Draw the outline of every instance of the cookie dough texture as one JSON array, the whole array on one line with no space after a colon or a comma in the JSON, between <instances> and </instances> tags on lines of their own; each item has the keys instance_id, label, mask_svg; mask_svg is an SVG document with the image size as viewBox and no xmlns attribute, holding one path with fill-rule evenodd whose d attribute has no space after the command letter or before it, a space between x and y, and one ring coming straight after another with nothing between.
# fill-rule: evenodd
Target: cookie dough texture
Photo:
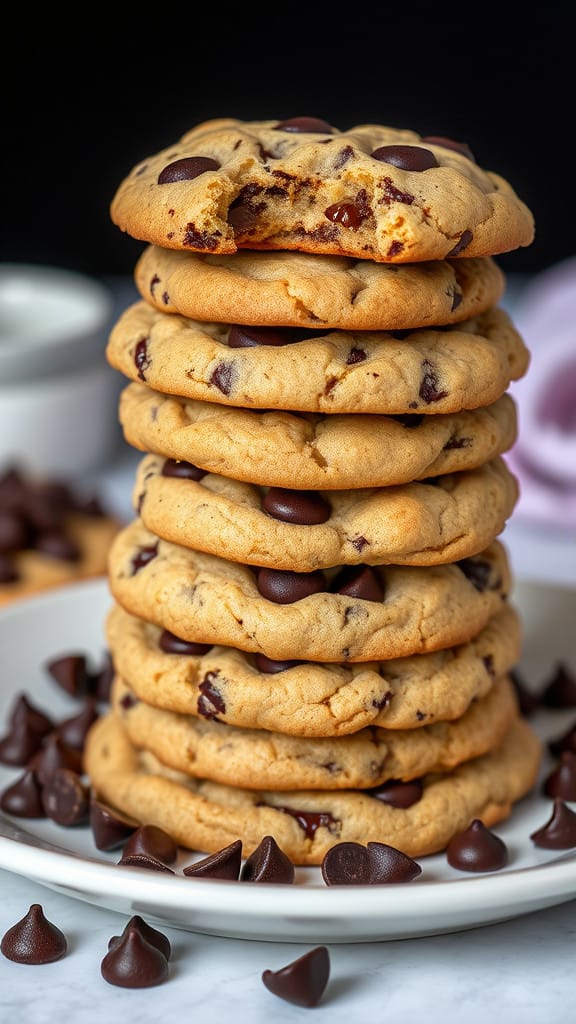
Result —
<instances>
[{"instance_id":1,"label":"cookie dough texture","mask_svg":"<svg viewBox=\"0 0 576 1024\"><path fill-rule=\"evenodd\" d=\"M319 131L301 131L277 121L244 121L230 117L200 122L171 145L139 163L120 184L111 204L111 221L133 237L167 248L234 254L238 248L286 250L337 254L394 263L440 260L452 255L488 256L531 244L534 236L533 216L508 182L498 174L480 167L462 151L424 139L414 131L372 124L358 125L344 131L321 123ZM383 146L414 146L431 155L433 165L424 170L408 170L372 155ZM162 182L167 166L178 160L200 158L212 161L211 167L198 175Z\"/></svg>"},{"instance_id":2,"label":"cookie dough texture","mask_svg":"<svg viewBox=\"0 0 576 1024\"><path fill-rule=\"evenodd\" d=\"M210 472L259 485L318 490L388 486L478 467L510 449L517 438L517 409L513 398L508 393L486 408L452 414L396 419L390 416L295 413L288 411L255 411L163 395L142 384L131 382L122 390L119 401L119 417L125 441L138 450L186 461Z\"/></svg>"},{"instance_id":3,"label":"cookie dough texture","mask_svg":"<svg viewBox=\"0 0 576 1024\"><path fill-rule=\"evenodd\" d=\"M144 824L153 824L165 830L185 849L212 853L241 838L244 856L249 856L267 834L273 836L295 865L320 865L327 850L340 841L364 843L373 841L389 844L415 858L442 851L454 835L466 829L472 819L479 818L489 827L509 817L515 803L528 793L536 782L542 756L541 742L524 718L517 717L500 746L489 753L462 764L449 773L425 776L422 798L408 809L394 808L361 791L303 791L252 790L199 780L163 767L153 755L135 749L120 719L111 712L98 719L89 732L85 750L85 766L96 796ZM306 815L321 815L318 828L305 830Z\"/></svg>"},{"instance_id":4,"label":"cookie dough texture","mask_svg":"<svg viewBox=\"0 0 576 1024\"><path fill-rule=\"evenodd\" d=\"M268 515L262 504L268 489L208 473L200 481L161 475L165 460L157 455L145 455L137 468L132 503L147 529L166 540L246 564L303 572L343 564L386 564L423 565L442 564L477 554L501 533L518 500L518 483L501 457L477 469L439 477L432 482L413 483L383 488L319 492L330 507L329 519L319 524L295 524Z\"/></svg>"},{"instance_id":5,"label":"cookie dough texture","mask_svg":"<svg viewBox=\"0 0 576 1024\"><path fill-rule=\"evenodd\" d=\"M363 789L377 786L391 780L408 781L429 773L450 771L462 762L486 753L500 744L517 716L517 703L513 683L506 677L497 681L486 697L472 705L458 721L437 723L415 730L388 731L377 727L369 727L352 735L333 738L304 738L261 730L249 730L152 707L135 698L127 683L117 676L112 687L112 708L121 719L133 745L153 754L164 765L192 776L250 789Z\"/></svg>"},{"instance_id":6,"label":"cookie dough texture","mask_svg":"<svg viewBox=\"0 0 576 1024\"><path fill-rule=\"evenodd\" d=\"M181 252L149 245L143 251L135 265L134 280L141 298L160 312L183 315L200 321L323 329L364 330L393 330L460 323L497 305L505 291L505 277L497 262L490 257L407 264L384 264L338 256L323 256L310 253L239 251L233 256Z\"/></svg>"},{"instance_id":7,"label":"cookie dough texture","mask_svg":"<svg viewBox=\"0 0 576 1024\"><path fill-rule=\"evenodd\" d=\"M112 596L125 610L174 633L183 640L222 645L260 653L275 660L299 658L314 661L342 662L373 661L442 649L470 640L488 623L510 591L511 573L505 548L496 540L475 558L436 567L380 566L374 568L383 587L384 601L369 601L323 590L289 604L277 604L263 597L257 588L257 574L249 567L159 539L136 519L118 534L110 554L109 581ZM337 568L326 571L327 587L336 574Z\"/></svg>"},{"instance_id":8,"label":"cookie dough texture","mask_svg":"<svg viewBox=\"0 0 576 1024\"><path fill-rule=\"evenodd\" d=\"M216 645L201 656L163 652L160 645L161 628L125 611L120 605L114 602L106 619L106 637L116 670L138 698L150 706L248 729L264 729L289 735L318 737L348 735L373 724L386 729L415 730L438 721L452 721L463 715L474 701L484 698L497 679L507 674L516 664L521 650L521 622L513 605L504 604L472 641L436 652L370 663L332 664L296 661L280 672L260 672L252 655L239 650Z\"/></svg>"},{"instance_id":9,"label":"cookie dough texture","mask_svg":"<svg viewBox=\"0 0 576 1024\"><path fill-rule=\"evenodd\" d=\"M421 329L396 336L392 333L328 331L315 335L297 332L299 340L277 346L268 344L237 348L228 346L231 325L195 321L176 315L161 314L142 301L131 306L122 314L111 331L107 347L108 363L130 380L143 383L161 393L197 400L255 409L285 409L308 412L398 414L418 413L445 414L492 404L527 371L529 359L526 346L506 311L496 308L448 330Z\"/></svg>"}]
</instances>

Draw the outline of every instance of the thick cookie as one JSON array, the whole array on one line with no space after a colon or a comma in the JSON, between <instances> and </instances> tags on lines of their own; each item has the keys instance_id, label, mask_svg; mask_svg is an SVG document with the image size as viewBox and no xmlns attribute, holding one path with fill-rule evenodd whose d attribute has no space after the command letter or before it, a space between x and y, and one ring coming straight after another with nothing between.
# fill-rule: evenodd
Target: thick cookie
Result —
<instances>
[{"instance_id":1,"label":"thick cookie","mask_svg":"<svg viewBox=\"0 0 576 1024\"><path fill-rule=\"evenodd\" d=\"M495 308L457 327L445 330L418 330L400 335L385 333L316 332L251 328L247 331L227 325L201 322L159 313L141 301L126 309L111 331L106 352L109 364L132 381L141 381L160 393L239 407L333 413L407 414L417 412L442 414L491 405L528 370L528 350L505 310Z\"/></svg>"},{"instance_id":2,"label":"thick cookie","mask_svg":"<svg viewBox=\"0 0 576 1024\"><path fill-rule=\"evenodd\" d=\"M120 605L114 602L106 619L106 635L114 666L139 699L152 706L248 729L263 729L295 736L344 736L373 724L386 729L417 729L437 721L451 721L462 716L473 701L481 699L489 692L496 679L508 673L518 661L521 648L521 621L514 607L505 603L478 635L467 643L441 651L379 662L345 665L295 661L274 662L231 648L210 645L203 653L194 653L194 645L183 643L159 627L125 611Z\"/></svg>"},{"instance_id":3,"label":"thick cookie","mask_svg":"<svg viewBox=\"0 0 576 1024\"><path fill-rule=\"evenodd\" d=\"M415 858L442 851L454 835L464 830L476 817L489 827L509 817L515 803L530 792L537 780L542 757L542 744L526 720L518 717L500 746L492 752L458 766L452 772L424 777L422 797L407 808L394 807L365 791L291 791L249 790L195 779L162 767L153 755L135 750L119 718L111 712L99 718L89 731L85 751L85 768L97 797L143 824L153 824L165 830L182 847L206 853L215 852L240 838L245 858L258 847L263 837L271 834L295 865L320 865L328 849L340 842L378 842L388 844Z\"/></svg>"},{"instance_id":4,"label":"thick cookie","mask_svg":"<svg viewBox=\"0 0 576 1024\"><path fill-rule=\"evenodd\" d=\"M380 487L421 480L430 477L476 468L510 449L517 438L517 408L511 395L505 394L489 407L458 413L434 416L329 415L283 411L261 412L163 395L134 381L122 390L119 402L119 417L125 441L136 449L191 463L209 472L260 485L312 490Z\"/></svg>"},{"instance_id":5,"label":"thick cookie","mask_svg":"<svg viewBox=\"0 0 576 1024\"><path fill-rule=\"evenodd\" d=\"M371 726L352 735L328 738L306 738L261 730L250 730L156 708L139 700L124 680L116 675L110 701L135 746L151 753L165 766L192 776L243 788L284 790L305 789L367 789L391 780L408 781L429 773L450 771L461 763L486 753L501 743L518 714L516 694L512 683L506 676L497 681L487 695L469 708L461 718L453 722L440 722L417 729L391 731Z\"/></svg>"},{"instance_id":6,"label":"thick cookie","mask_svg":"<svg viewBox=\"0 0 576 1024\"><path fill-rule=\"evenodd\" d=\"M459 256L489 256L531 244L535 234L531 212L504 178L477 165L468 146L451 140L381 125L361 124L344 131L316 118L295 118L288 121L243 121L229 117L200 122L172 145L140 162L119 185L111 204L111 221L132 236L168 248L231 254L239 248L286 250L336 254L399 264Z\"/></svg>"},{"instance_id":7,"label":"thick cookie","mask_svg":"<svg viewBox=\"0 0 576 1024\"><path fill-rule=\"evenodd\" d=\"M134 509L151 532L172 542L251 565L305 572L340 564L380 564L431 565L455 561L479 553L502 531L517 502L518 482L500 457L477 469L438 477L431 480L375 489L351 489L340 491L305 491L260 487L213 474L202 475L193 467L154 455L145 455L137 469L133 494Z\"/></svg>"},{"instance_id":8,"label":"thick cookie","mask_svg":"<svg viewBox=\"0 0 576 1024\"><path fill-rule=\"evenodd\" d=\"M449 647L473 639L500 607L510 590L511 574L505 549L497 540L476 557L440 566L414 567L384 566L337 567L306 574L252 568L159 539L136 519L119 533L112 548L109 565L109 582L112 595L125 610L172 632L183 640L222 645L262 654L274 660L301 659L332 662L369 661L399 657Z\"/></svg>"},{"instance_id":9,"label":"thick cookie","mask_svg":"<svg viewBox=\"0 0 576 1024\"><path fill-rule=\"evenodd\" d=\"M436 325L442 326L467 320L495 306L504 294L505 277L495 260L490 257L400 265L384 264L335 256L322 256L292 252L275 253L240 251L231 257L189 253L149 246L144 249L135 266L134 280L142 299L161 312L176 313L205 322L317 329L370 330L403 330Z\"/></svg>"}]
</instances>

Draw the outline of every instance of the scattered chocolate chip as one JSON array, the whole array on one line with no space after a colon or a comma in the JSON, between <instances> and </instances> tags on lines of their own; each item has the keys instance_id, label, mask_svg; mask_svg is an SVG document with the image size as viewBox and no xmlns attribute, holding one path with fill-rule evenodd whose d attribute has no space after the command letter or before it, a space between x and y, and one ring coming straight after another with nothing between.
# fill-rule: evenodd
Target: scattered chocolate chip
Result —
<instances>
[{"instance_id":1,"label":"scattered chocolate chip","mask_svg":"<svg viewBox=\"0 0 576 1024\"><path fill-rule=\"evenodd\" d=\"M282 672L303 663L297 660L290 660L280 661L271 659L260 653L254 654L254 663L259 672L266 674L273 674Z\"/></svg>"},{"instance_id":2,"label":"scattered chocolate chip","mask_svg":"<svg viewBox=\"0 0 576 1024\"><path fill-rule=\"evenodd\" d=\"M124 845L128 838L140 826L139 822L118 812L94 797L91 801L89 820L95 844L99 850L110 851Z\"/></svg>"},{"instance_id":3,"label":"scattered chocolate chip","mask_svg":"<svg viewBox=\"0 0 576 1024\"><path fill-rule=\"evenodd\" d=\"M175 872L167 865L153 856L148 855L144 853L134 853L130 854L123 854L117 863L121 866L134 867L166 873L175 874Z\"/></svg>"},{"instance_id":4,"label":"scattered chocolate chip","mask_svg":"<svg viewBox=\"0 0 576 1024\"><path fill-rule=\"evenodd\" d=\"M43 740L42 735L33 729L25 718L12 726L11 730L0 738L0 763L11 766L25 766L41 747Z\"/></svg>"},{"instance_id":5,"label":"scattered chocolate chip","mask_svg":"<svg viewBox=\"0 0 576 1024\"><path fill-rule=\"evenodd\" d=\"M423 788L422 780L416 779L408 781L389 780L381 785L364 791L368 795L373 797L396 808L407 808L418 802L422 798Z\"/></svg>"},{"instance_id":6,"label":"scattered chocolate chip","mask_svg":"<svg viewBox=\"0 0 576 1024\"><path fill-rule=\"evenodd\" d=\"M54 729L54 725L53 720L32 702L25 693L20 693L13 703L8 719L10 726L15 726L22 721L26 721L27 725L36 732L43 738Z\"/></svg>"},{"instance_id":7,"label":"scattered chocolate chip","mask_svg":"<svg viewBox=\"0 0 576 1024\"><path fill-rule=\"evenodd\" d=\"M49 660L44 667L53 680L67 693L74 698L85 696L89 689L89 672L87 658L84 653L71 653Z\"/></svg>"},{"instance_id":8,"label":"scattered chocolate chip","mask_svg":"<svg viewBox=\"0 0 576 1024\"><path fill-rule=\"evenodd\" d=\"M129 920L120 936L114 936L110 938L108 945L109 950L117 946L125 937L128 931L133 930L137 930L145 940L156 948L163 954L167 961L171 959L172 951L171 944L166 935L154 928L139 915L134 915Z\"/></svg>"},{"instance_id":9,"label":"scattered chocolate chip","mask_svg":"<svg viewBox=\"0 0 576 1024\"><path fill-rule=\"evenodd\" d=\"M280 122L275 126L275 130L297 133L312 133L333 134L336 130L327 122L318 118L305 116L288 119Z\"/></svg>"},{"instance_id":10,"label":"scattered chocolate chip","mask_svg":"<svg viewBox=\"0 0 576 1024\"><path fill-rule=\"evenodd\" d=\"M566 750L576 753L576 721L564 732L555 738L550 739L548 743L548 748L550 752L554 757L558 757Z\"/></svg>"},{"instance_id":11,"label":"scattered chocolate chip","mask_svg":"<svg viewBox=\"0 0 576 1024\"><path fill-rule=\"evenodd\" d=\"M561 753L558 764L549 774L546 778L543 785L543 791L545 795L554 798L560 798L569 802L576 802L576 753L566 750Z\"/></svg>"},{"instance_id":12,"label":"scattered chocolate chip","mask_svg":"<svg viewBox=\"0 0 576 1024\"><path fill-rule=\"evenodd\" d=\"M164 461L161 475L165 477L172 477L190 479L197 481L201 480L206 475L206 471L189 462L169 458Z\"/></svg>"},{"instance_id":13,"label":"scattered chocolate chip","mask_svg":"<svg viewBox=\"0 0 576 1024\"><path fill-rule=\"evenodd\" d=\"M271 487L262 500L262 508L275 519L295 524L310 525L325 523L330 517L331 513L331 507L329 503L318 491L294 490L277 487Z\"/></svg>"},{"instance_id":14,"label":"scattered chocolate chip","mask_svg":"<svg viewBox=\"0 0 576 1024\"><path fill-rule=\"evenodd\" d=\"M324 946L318 946L284 967L275 971L267 969L262 974L262 982L271 993L288 1002L299 1006L311 1008L318 1005L326 988L330 974L330 961L328 949Z\"/></svg>"},{"instance_id":15,"label":"scattered chocolate chip","mask_svg":"<svg viewBox=\"0 0 576 1024\"><path fill-rule=\"evenodd\" d=\"M82 708L79 713L60 722L54 727L54 733L66 746L71 747L81 752L83 751L87 734L91 726L99 718L96 697L89 696L84 699Z\"/></svg>"},{"instance_id":16,"label":"scattered chocolate chip","mask_svg":"<svg viewBox=\"0 0 576 1024\"><path fill-rule=\"evenodd\" d=\"M69 827L86 824L89 819L90 797L90 789L78 773L64 768L56 770L48 779L42 787L41 798L43 807L47 817L64 827Z\"/></svg>"},{"instance_id":17,"label":"scattered chocolate chip","mask_svg":"<svg viewBox=\"0 0 576 1024\"><path fill-rule=\"evenodd\" d=\"M191 656L201 656L210 651L213 645L197 643L182 639L165 629L161 633L159 639L159 647L164 653Z\"/></svg>"},{"instance_id":18,"label":"scattered chocolate chip","mask_svg":"<svg viewBox=\"0 0 576 1024\"><path fill-rule=\"evenodd\" d=\"M160 173L157 180L159 185L187 180L191 180L208 171L214 171L219 169L221 165L215 160L209 157L197 156L177 159L164 167Z\"/></svg>"},{"instance_id":19,"label":"scattered chocolate chip","mask_svg":"<svg viewBox=\"0 0 576 1024\"><path fill-rule=\"evenodd\" d=\"M128 839L122 850L123 857L139 854L150 857L169 865L176 862L178 854L178 845L166 831L156 825L146 824L136 829Z\"/></svg>"},{"instance_id":20,"label":"scattered chocolate chip","mask_svg":"<svg viewBox=\"0 0 576 1024\"><path fill-rule=\"evenodd\" d=\"M480 819L474 819L466 830L454 836L447 845L446 856L449 864L458 870L473 872L486 872L500 870L508 864L508 851L504 841L488 829Z\"/></svg>"},{"instance_id":21,"label":"scattered chocolate chip","mask_svg":"<svg viewBox=\"0 0 576 1024\"><path fill-rule=\"evenodd\" d=\"M401 169L411 171L422 171L439 166L437 158L431 151L423 147L408 145L386 145L378 148L371 153L372 158L395 166Z\"/></svg>"},{"instance_id":22,"label":"scattered chocolate chip","mask_svg":"<svg viewBox=\"0 0 576 1024\"><path fill-rule=\"evenodd\" d=\"M321 570L310 572L298 572L260 568L257 572L257 586L260 594L267 599L278 604L287 604L295 602L311 595L325 591L326 587L326 582L324 574Z\"/></svg>"},{"instance_id":23,"label":"scattered chocolate chip","mask_svg":"<svg viewBox=\"0 0 576 1024\"><path fill-rule=\"evenodd\" d=\"M61 739L56 732L52 732L45 740L43 744L32 757L28 763L28 767L35 770L42 785L45 785L50 776L58 769L65 768L82 775L82 755L80 751L70 746Z\"/></svg>"},{"instance_id":24,"label":"scattered chocolate chip","mask_svg":"<svg viewBox=\"0 0 576 1024\"><path fill-rule=\"evenodd\" d=\"M271 835L266 835L245 862L240 872L240 880L247 882L290 884L294 881L295 873L293 864Z\"/></svg>"},{"instance_id":25,"label":"scattered chocolate chip","mask_svg":"<svg viewBox=\"0 0 576 1024\"><path fill-rule=\"evenodd\" d=\"M101 963L101 973L104 980L113 985L128 988L139 988L155 986L166 981L169 976L169 967L167 958L157 946L144 937L140 926L129 922L118 942L113 943Z\"/></svg>"},{"instance_id":26,"label":"scattered chocolate chip","mask_svg":"<svg viewBox=\"0 0 576 1024\"><path fill-rule=\"evenodd\" d=\"M235 840L230 844L218 851L185 867L182 874L188 877L214 878L228 880L238 880L240 874L242 854L242 840Z\"/></svg>"},{"instance_id":27,"label":"scattered chocolate chip","mask_svg":"<svg viewBox=\"0 0 576 1024\"><path fill-rule=\"evenodd\" d=\"M374 567L360 564L343 566L332 581L330 588L332 592L363 600L379 602L384 601L384 589L381 578Z\"/></svg>"},{"instance_id":28,"label":"scattered chocolate chip","mask_svg":"<svg viewBox=\"0 0 576 1024\"><path fill-rule=\"evenodd\" d=\"M66 954L68 946L67 940L63 932L46 918L42 906L38 904L32 904L27 914L4 934L0 944L1 951L6 958L18 963L36 965L54 962L60 959Z\"/></svg>"},{"instance_id":29,"label":"scattered chocolate chip","mask_svg":"<svg viewBox=\"0 0 576 1024\"><path fill-rule=\"evenodd\" d=\"M384 843L370 842L365 846L356 842L341 842L330 848L324 856L321 866L322 877L327 885L362 885L399 883L412 881L421 874L421 866L402 852Z\"/></svg>"},{"instance_id":30,"label":"scattered chocolate chip","mask_svg":"<svg viewBox=\"0 0 576 1024\"><path fill-rule=\"evenodd\" d=\"M27 770L12 783L12 784L4 789L0 796L0 808L7 813L17 817L33 819L45 818L46 816L42 801L42 786L35 771Z\"/></svg>"},{"instance_id":31,"label":"scattered chocolate chip","mask_svg":"<svg viewBox=\"0 0 576 1024\"><path fill-rule=\"evenodd\" d=\"M551 708L576 708L576 677L563 662L558 662L555 667L551 678L544 686L540 695L540 701L543 706Z\"/></svg>"},{"instance_id":32,"label":"scattered chocolate chip","mask_svg":"<svg viewBox=\"0 0 576 1024\"><path fill-rule=\"evenodd\" d=\"M576 813L569 808L563 800L558 797L554 799L552 814L544 826L530 834L530 838L536 846L549 849L567 849L576 847Z\"/></svg>"}]
</instances>

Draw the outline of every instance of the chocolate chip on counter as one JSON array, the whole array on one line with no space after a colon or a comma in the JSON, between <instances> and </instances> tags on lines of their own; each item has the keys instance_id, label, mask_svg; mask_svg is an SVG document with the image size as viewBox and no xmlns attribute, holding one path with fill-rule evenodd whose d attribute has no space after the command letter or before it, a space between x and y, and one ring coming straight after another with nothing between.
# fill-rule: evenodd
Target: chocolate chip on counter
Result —
<instances>
[{"instance_id":1,"label":"chocolate chip on counter","mask_svg":"<svg viewBox=\"0 0 576 1024\"><path fill-rule=\"evenodd\" d=\"M402 883L411 881L420 875L422 870L419 864L401 851L389 845L377 842L369 842L366 846L355 842L341 842L330 848L324 856L321 866L322 877L328 886L339 885L360 885Z\"/></svg>"},{"instance_id":2,"label":"chocolate chip on counter","mask_svg":"<svg viewBox=\"0 0 576 1024\"><path fill-rule=\"evenodd\" d=\"M129 922L119 940L112 944L101 963L101 973L104 980L113 985L128 988L139 988L156 986L166 981L169 976L169 966L167 958L157 945L145 938L139 926Z\"/></svg>"},{"instance_id":3,"label":"chocolate chip on counter","mask_svg":"<svg viewBox=\"0 0 576 1024\"><path fill-rule=\"evenodd\" d=\"M329 123L319 118L306 116L287 119L282 121L275 126L275 130L297 133L313 133L332 134L336 131Z\"/></svg>"},{"instance_id":4,"label":"chocolate chip on counter","mask_svg":"<svg viewBox=\"0 0 576 1024\"><path fill-rule=\"evenodd\" d=\"M56 732L52 732L44 741L42 746L36 752L28 762L28 767L35 770L42 785L46 782L57 769L65 768L82 775L82 756L81 752L63 741Z\"/></svg>"},{"instance_id":5,"label":"chocolate chip on counter","mask_svg":"<svg viewBox=\"0 0 576 1024\"><path fill-rule=\"evenodd\" d=\"M157 180L159 184L164 184L194 179L205 172L218 170L221 165L215 160L209 157L199 156L178 159L166 165L160 173Z\"/></svg>"},{"instance_id":6,"label":"chocolate chip on counter","mask_svg":"<svg viewBox=\"0 0 576 1024\"><path fill-rule=\"evenodd\" d=\"M474 819L468 828L453 837L448 844L446 851L447 862L453 867L462 871L477 872L487 872L499 870L505 867L508 862L508 851L504 841L488 829L480 819Z\"/></svg>"},{"instance_id":7,"label":"chocolate chip on counter","mask_svg":"<svg viewBox=\"0 0 576 1024\"><path fill-rule=\"evenodd\" d=\"M552 815L542 827L531 833L530 838L536 846L549 849L567 849L576 847L576 813L558 796L554 799Z\"/></svg>"},{"instance_id":8,"label":"chocolate chip on counter","mask_svg":"<svg viewBox=\"0 0 576 1024\"><path fill-rule=\"evenodd\" d=\"M295 873L293 864L271 835L264 837L256 848L246 860L240 872L240 880L246 882L288 884L294 883Z\"/></svg>"},{"instance_id":9,"label":"chocolate chip on counter","mask_svg":"<svg viewBox=\"0 0 576 1024\"><path fill-rule=\"evenodd\" d=\"M53 772L42 787L41 797L42 803L46 816L63 827L70 827L84 824L88 822L90 809L90 789L77 772L64 768L60 768Z\"/></svg>"},{"instance_id":10,"label":"chocolate chip on counter","mask_svg":"<svg viewBox=\"0 0 576 1024\"><path fill-rule=\"evenodd\" d=\"M88 693L90 676L88 666L88 661L84 652L71 652L70 653L54 658L45 663L45 669L54 681L67 693L74 698L83 697Z\"/></svg>"},{"instance_id":11,"label":"chocolate chip on counter","mask_svg":"<svg viewBox=\"0 0 576 1024\"><path fill-rule=\"evenodd\" d=\"M576 802L576 753L565 749L560 755L559 762L546 777L543 784L543 791L545 795L554 798L560 798L569 802Z\"/></svg>"},{"instance_id":12,"label":"chocolate chip on counter","mask_svg":"<svg viewBox=\"0 0 576 1024\"><path fill-rule=\"evenodd\" d=\"M447 137L430 135L423 137L421 141L425 142L445 148L450 149L463 155L473 162L476 162L474 154L467 143L454 140Z\"/></svg>"},{"instance_id":13,"label":"chocolate chip on counter","mask_svg":"<svg viewBox=\"0 0 576 1024\"><path fill-rule=\"evenodd\" d=\"M260 594L267 599L278 604L290 604L309 596L326 590L326 580L324 574L321 570L300 573L286 570L277 570L265 568L260 568L257 572L257 586Z\"/></svg>"},{"instance_id":14,"label":"chocolate chip on counter","mask_svg":"<svg viewBox=\"0 0 576 1024\"><path fill-rule=\"evenodd\" d=\"M254 654L254 663L259 672L266 674L274 674L282 672L303 663L297 660L290 660L280 661L271 659L260 653Z\"/></svg>"},{"instance_id":15,"label":"chocolate chip on counter","mask_svg":"<svg viewBox=\"0 0 576 1024\"><path fill-rule=\"evenodd\" d=\"M17 817L33 819L45 818L46 814L42 802L42 786L36 772L32 770L27 770L12 783L0 793L0 808L7 813Z\"/></svg>"},{"instance_id":16,"label":"chocolate chip on counter","mask_svg":"<svg viewBox=\"0 0 576 1024\"><path fill-rule=\"evenodd\" d=\"M420 146L406 145L386 145L378 148L371 153L372 158L392 165L404 170L421 172L439 166L438 160L432 152L426 148Z\"/></svg>"},{"instance_id":17,"label":"chocolate chip on counter","mask_svg":"<svg viewBox=\"0 0 576 1024\"><path fill-rule=\"evenodd\" d=\"M220 850L187 866L183 870L183 875L187 877L215 878L225 880L238 880L240 874L242 854L242 840L236 840Z\"/></svg>"},{"instance_id":18,"label":"chocolate chip on counter","mask_svg":"<svg viewBox=\"0 0 576 1024\"><path fill-rule=\"evenodd\" d=\"M161 633L159 639L159 647L164 653L180 655L195 656L201 656L207 653L214 645L197 643L181 639L169 631L165 629Z\"/></svg>"},{"instance_id":19,"label":"chocolate chip on counter","mask_svg":"<svg viewBox=\"0 0 576 1024\"><path fill-rule=\"evenodd\" d=\"M262 973L262 982L271 993L288 1002L300 1006L310 1008L316 1006L320 1002L329 980L330 974L330 961L328 949L324 946L318 946L303 955L282 968L275 971L268 969Z\"/></svg>"},{"instance_id":20,"label":"chocolate chip on counter","mask_svg":"<svg viewBox=\"0 0 576 1024\"><path fill-rule=\"evenodd\" d=\"M165 956L166 960L170 960L172 952L170 940L163 933L154 928L139 915L134 915L129 920L120 936L114 936L109 940L108 947L109 950L116 946L126 935L129 930L137 930L145 940L155 947Z\"/></svg>"},{"instance_id":21,"label":"chocolate chip on counter","mask_svg":"<svg viewBox=\"0 0 576 1024\"><path fill-rule=\"evenodd\" d=\"M166 831L159 827L151 824L146 824L138 827L130 836L124 846L122 852L123 858L137 854L153 858L168 865L174 864L177 860L179 848L177 843Z\"/></svg>"},{"instance_id":22,"label":"chocolate chip on counter","mask_svg":"<svg viewBox=\"0 0 576 1024\"><path fill-rule=\"evenodd\" d=\"M331 505L319 492L303 490L294 490L277 487L271 487L262 499L262 507L269 515L278 520L301 525L314 525L326 522L331 514Z\"/></svg>"},{"instance_id":23,"label":"chocolate chip on counter","mask_svg":"<svg viewBox=\"0 0 576 1024\"><path fill-rule=\"evenodd\" d=\"M165 873L175 874L174 870L164 863L153 856L148 855L144 853L134 853L130 854L123 854L117 863L121 866L134 867Z\"/></svg>"},{"instance_id":24,"label":"chocolate chip on counter","mask_svg":"<svg viewBox=\"0 0 576 1024\"><path fill-rule=\"evenodd\" d=\"M381 578L373 567L361 564L343 566L332 580L330 588L332 592L363 600L379 602L384 601L384 588Z\"/></svg>"},{"instance_id":25,"label":"chocolate chip on counter","mask_svg":"<svg viewBox=\"0 0 576 1024\"><path fill-rule=\"evenodd\" d=\"M93 797L90 804L89 821L96 847L100 850L109 851L116 849L124 845L127 840L140 825L138 821L120 813L98 799Z\"/></svg>"},{"instance_id":26,"label":"chocolate chip on counter","mask_svg":"<svg viewBox=\"0 0 576 1024\"><path fill-rule=\"evenodd\" d=\"M1 951L6 958L18 963L36 965L54 962L60 959L66 954L68 946L67 940L63 932L47 919L40 904L32 904L27 914L4 934L0 944Z\"/></svg>"},{"instance_id":27,"label":"chocolate chip on counter","mask_svg":"<svg viewBox=\"0 0 576 1024\"><path fill-rule=\"evenodd\" d=\"M54 728L54 733L66 746L82 752L84 748L86 737L89 730L98 717L97 701L95 697L89 696L84 698L83 705L80 711L75 715L60 721Z\"/></svg>"},{"instance_id":28,"label":"chocolate chip on counter","mask_svg":"<svg viewBox=\"0 0 576 1024\"><path fill-rule=\"evenodd\" d=\"M548 741L548 748L551 754L557 758L566 750L576 753L576 721L568 729L558 736Z\"/></svg>"},{"instance_id":29,"label":"chocolate chip on counter","mask_svg":"<svg viewBox=\"0 0 576 1024\"><path fill-rule=\"evenodd\" d=\"M550 708L576 708L576 677L563 662L558 662L550 679L544 686L540 695L540 703L544 706Z\"/></svg>"},{"instance_id":30,"label":"chocolate chip on counter","mask_svg":"<svg viewBox=\"0 0 576 1024\"><path fill-rule=\"evenodd\" d=\"M165 477L172 478L191 479L199 482L208 472L200 468L189 462L175 459L167 458L163 463L161 475Z\"/></svg>"},{"instance_id":31,"label":"chocolate chip on counter","mask_svg":"<svg viewBox=\"0 0 576 1024\"><path fill-rule=\"evenodd\" d=\"M369 795L396 808L407 808L418 802L422 797L423 785L420 779L406 781L390 780L381 785L364 791Z\"/></svg>"}]
</instances>

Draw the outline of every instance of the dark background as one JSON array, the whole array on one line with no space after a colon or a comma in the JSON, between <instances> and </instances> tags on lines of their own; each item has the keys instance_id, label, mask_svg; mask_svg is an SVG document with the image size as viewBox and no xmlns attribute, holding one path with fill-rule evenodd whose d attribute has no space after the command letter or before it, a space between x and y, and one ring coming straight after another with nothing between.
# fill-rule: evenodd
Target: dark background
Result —
<instances>
[{"instance_id":1,"label":"dark background","mask_svg":"<svg viewBox=\"0 0 576 1024\"><path fill-rule=\"evenodd\" d=\"M187 26L175 8L157 9L141 31L122 34L112 25L104 43L89 32L65 46L19 31L9 39L19 57L16 74L5 65L1 72L3 140L1 260L55 264L101 277L130 274L143 246L110 224L108 208L116 187L136 162L170 144L201 120L222 115L256 120L313 114L343 128L371 121L467 141L480 165L507 178L535 215L536 239L532 246L500 257L503 270L532 274L576 253L576 223L574 119L575 102L576 18L567 5L550 5L531 25L498 8L457 8L443 17L433 8L379 6L287 8L268 15L273 19L267 26L252 8L242 9L235 22L226 20L220 8L206 9L203 33L192 18Z\"/></svg>"}]
</instances>

